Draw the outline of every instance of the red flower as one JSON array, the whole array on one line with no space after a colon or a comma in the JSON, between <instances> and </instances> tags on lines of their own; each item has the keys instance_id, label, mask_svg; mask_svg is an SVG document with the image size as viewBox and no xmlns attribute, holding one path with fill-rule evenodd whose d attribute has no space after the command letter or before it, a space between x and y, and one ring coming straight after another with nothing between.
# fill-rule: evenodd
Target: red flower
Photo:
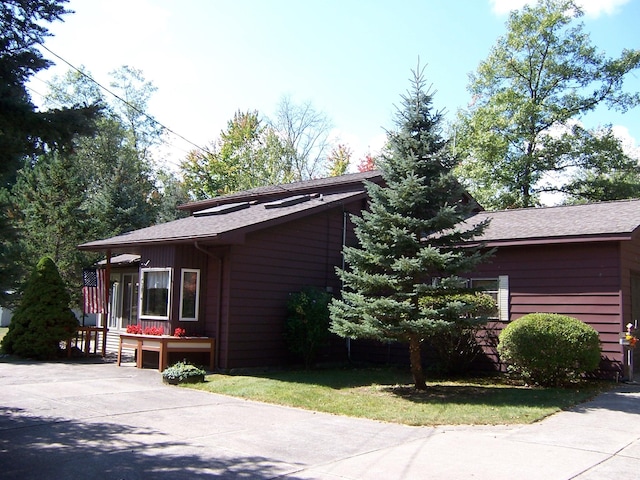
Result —
<instances>
[{"instance_id":1,"label":"red flower","mask_svg":"<svg viewBox=\"0 0 640 480\"><path fill-rule=\"evenodd\" d=\"M146 327L143 332L143 334L147 335L151 335L160 336L164 334L164 328L162 327Z\"/></svg>"},{"instance_id":2,"label":"red flower","mask_svg":"<svg viewBox=\"0 0 640 480\"><path fill-rule=\"evenodd\" d=\"M141 325L134 325L132 324L127 326L126 332L132 334L143 334Z\"/></svg>"},{"instance_id":3,"label":"red flower","mask_svg":"<svg viewBox=\"0 0 640 480\"><path fill-rule=\"evenodd\" d=\"M179 327L174 330L174 336L177 337L182 337L186 336L186 332L185 329Z\"/></svg>"}]
</instances>

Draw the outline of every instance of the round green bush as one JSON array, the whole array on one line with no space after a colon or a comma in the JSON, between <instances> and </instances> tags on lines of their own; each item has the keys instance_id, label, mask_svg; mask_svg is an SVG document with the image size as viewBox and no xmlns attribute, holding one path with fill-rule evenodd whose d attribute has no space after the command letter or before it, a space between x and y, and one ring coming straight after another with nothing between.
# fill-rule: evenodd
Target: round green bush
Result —
<instances>
[{"instance_id":1,"label":"round green bush","mask_svg":"<svg viewBox=\"0 0 640 480\"><path fill-rule=\"evenodd\" d=\"M573 317L548 313L532 313L524 316L508 325L499 335L498 352L502 361L507 364L509 370L519 375L529 383L545 386L559 386L574 380L584 373L597 369L600 361L600 343L597 331L590 326Z\"/></svg>"}]
</instances>

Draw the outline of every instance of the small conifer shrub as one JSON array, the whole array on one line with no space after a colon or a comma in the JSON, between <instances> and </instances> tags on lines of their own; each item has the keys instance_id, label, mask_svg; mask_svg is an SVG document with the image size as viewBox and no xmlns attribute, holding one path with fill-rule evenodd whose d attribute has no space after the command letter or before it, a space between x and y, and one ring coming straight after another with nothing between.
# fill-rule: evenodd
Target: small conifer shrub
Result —
<instances>
[{"instance_id":1,"label":"small conifer shrub","mask_svg":"<svg viewBox=\"0 0 640 480\"><path fill-rule=\"evenodd\" d=\"M60 349L60 343L71 338L75 333L78 327L78 321L69 307L70 297L61 278L57 267L51 258L43 257L38 263L25 285L22 297L15 311L7 333L3 339L1 347L4 352L15 355L43 360L52 359L56 357Z\"/></svg>"}]
</instances>

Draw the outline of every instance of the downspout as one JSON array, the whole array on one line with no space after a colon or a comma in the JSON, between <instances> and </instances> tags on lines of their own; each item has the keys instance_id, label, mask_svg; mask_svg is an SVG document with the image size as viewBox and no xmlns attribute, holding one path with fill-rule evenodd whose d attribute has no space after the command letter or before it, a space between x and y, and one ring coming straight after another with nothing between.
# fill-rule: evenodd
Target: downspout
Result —
<instances>
[{"instance_id":1,"label":"downspout","mask_svg":"<svg viewBox=\"0 0 640 480\"><path fill-rule=\"evenodd\" d=\"M218 277L218 315L216 324L215 339L216 344L215 349L215 364L219 370L220 360L220 350L219 346L221 335L222 309L223 301L222 303L223 287L223 257L216 255L199 245L198 241L194 241L194 247L199 251L219 262Z\"/></svg>"},{"instance_id":2,"label":"downspout","mask_svg":"<svg viewBox=\"0 0 640 480\"><path fill-rule=\"evenodd\" d=\"M342 240L341 268L344 271L346 265L345 260L344 249L346 245L347 218L347 211L345 211L344 203L342 204L343 212ZM351 363L351 338L347 337L346 341L346 345L348 358L348 362ZM341 280L341 292L344 288L344 282L345 281Z\"/></svg>"}]
</instances>

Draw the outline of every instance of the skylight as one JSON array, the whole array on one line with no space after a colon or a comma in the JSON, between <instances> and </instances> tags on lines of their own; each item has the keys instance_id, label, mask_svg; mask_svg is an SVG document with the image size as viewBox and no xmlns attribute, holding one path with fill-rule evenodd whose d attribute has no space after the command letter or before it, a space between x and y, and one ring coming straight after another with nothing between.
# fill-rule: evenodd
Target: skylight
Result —
<instances>
[{"instance_id":1,"label":"skylight","mask_svg":"<svg viewBox=\"0 0 640 480\"><path fill-rule=\"evenodd\" d=\"M194 212L195 217L207 216L220 215L233 212L247 208L250 206L250 202L240 202L236 203L232 203L220 205L206 209Z\"/></svg>"},{"instance_id":2,"label":"skylight","mask_svg":"<svg viewBox=\"0 0 640 480\"><path fill-rule=\"evenodd\" d=\"M298 195L296 196L288 197L286 198L270 202L264 204L264 207L268 209L275 208L279 208L293 205L309 201L312 197L312 195Z\"/></svg>"}]
</instances>

